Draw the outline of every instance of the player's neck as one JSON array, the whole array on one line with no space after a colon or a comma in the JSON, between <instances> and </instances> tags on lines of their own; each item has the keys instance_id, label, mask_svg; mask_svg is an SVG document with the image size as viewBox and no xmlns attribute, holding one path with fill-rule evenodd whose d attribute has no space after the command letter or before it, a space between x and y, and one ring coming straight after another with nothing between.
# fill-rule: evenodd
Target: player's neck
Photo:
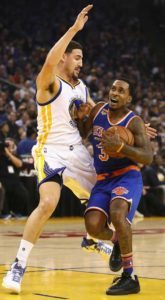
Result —
<instances>
[{"instance_id":1,"label":"player's neck","mask_svg":"<svg viewBox=\"0 0 165 300\"><path fill-rule=\"evenodd\" d=\"M70 84L70 85L74 86L80 81L78 79L74 79L74 78L68 75L64 72L61 70L57 70L57 74L56 72L57 76L58 76L62 79Z\"/></svg>"},{"instance_id":2,"label":"player's neck","mask_svg":"<svg viewBox=\"0 0 165 300\"><path fill-rule=\"evenodd\" d=\"M126 115L130 110L127 108L123 108L125 109L114 110L110 109L109 112L109 118L112 122L116 122L118 121Z\"/></svg>"}]
</instances>

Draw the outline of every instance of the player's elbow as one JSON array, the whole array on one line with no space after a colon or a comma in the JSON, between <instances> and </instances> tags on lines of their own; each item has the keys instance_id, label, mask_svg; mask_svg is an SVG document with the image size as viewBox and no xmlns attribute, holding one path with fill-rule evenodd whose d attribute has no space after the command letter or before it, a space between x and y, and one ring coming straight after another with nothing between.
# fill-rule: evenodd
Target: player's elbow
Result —
<instances>
[{"instance_id":1,"label":"player's elbow","mask_svg":"<svg viewBox=\"0 0 165 300\"><path fill-rule=\"evenodd\" d=\"M143 157L143 164L146 165L150 165L152 163L153 159L153 153L151 152L152 153L148 153L144 156L146 157Z\"/></svg>"}]
</instances>

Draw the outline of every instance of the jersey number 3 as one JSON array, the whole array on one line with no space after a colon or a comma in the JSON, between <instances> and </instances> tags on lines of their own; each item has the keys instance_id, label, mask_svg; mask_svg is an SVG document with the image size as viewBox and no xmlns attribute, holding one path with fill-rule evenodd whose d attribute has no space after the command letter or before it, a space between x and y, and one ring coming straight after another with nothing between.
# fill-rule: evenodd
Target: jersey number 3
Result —
<instances>
[{"instance_id":1,"label":"jersey number 3","mask_svg":"<svg viewBox=\"0 0 165 300\"><path fill-rule=\"evenodd\" d=\"M109 155L107 154L106 154L101 145L101 143L100 143L96 146L99 148L100 148L101 155L100 153L99 155L99 159L102 161L107 161L109 159Z\"/></svg>"}]
</instances>

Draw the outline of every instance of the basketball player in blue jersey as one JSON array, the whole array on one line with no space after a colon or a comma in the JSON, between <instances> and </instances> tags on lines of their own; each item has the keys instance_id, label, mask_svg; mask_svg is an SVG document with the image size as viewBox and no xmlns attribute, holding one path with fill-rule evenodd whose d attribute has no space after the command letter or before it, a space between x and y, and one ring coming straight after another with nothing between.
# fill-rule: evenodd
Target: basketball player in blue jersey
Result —
<instances>
[{"instance_id":1,"label":"basketball player in blue jersey","mask_svg":"<svg viewBox=\"0 0 165 300\"><path fill-rule=\"evenodd\" d=\"M114 81L109 93L109 103L99 102L89 113L89 118L85 123L80 120L84 118L83 111L85 105L82 105L77 113L77 122L83 138L92 130L92 142L94 150L94 163L97 175L97 181L92 191L85 213L85 219L86 229L91 236L98 239L116 241L114 248L114 253L111 254L110 266L113 271L117 271L123 266L123 272L121 276L114 280L113 284L106 292L107 295L120 295L138 293L140 289L138 278L133 271L132 233L131 228L131 223L141 197L142 189L142 179L140 169L137 163L148 164L152 163L153 155L150 142L146 134L145 126L141 118L127 107L132 100L133 88L130 82L124 78L119 80ZM124 143L116 132L110 136L107 130L114 125L117 126L123 126L131 130L134 136L134 146L130 146ZM115 237L112 231L108 226L110 221L115 228L116 232ZM116 152L116 157L111 157L112 152ZM117 157L118 154L123 154L122 158ZM122 266L120 261L121 254Z\"/></svg>"}]
</instances>

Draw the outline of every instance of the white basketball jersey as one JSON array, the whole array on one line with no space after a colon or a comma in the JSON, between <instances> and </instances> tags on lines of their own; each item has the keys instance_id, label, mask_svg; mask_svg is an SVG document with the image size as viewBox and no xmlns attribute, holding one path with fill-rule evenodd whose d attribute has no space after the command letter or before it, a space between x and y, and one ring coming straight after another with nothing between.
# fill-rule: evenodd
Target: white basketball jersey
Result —
<instances>
[{"instance_id":1,"label":"white basketball jersey","mask_svg":"<svg viewBox=\"0 0 165 300\"><path fill-rule=\"evenodd\" d=\"M87 103L87 92L88 94L87 88L84 83L80 79L76 86L72 86L60 78L60 88L58 94L51 100L44 104L38 104L38 134L37 143L41 148L45 145L55 145L59 144L64 145L72 145L81 144L82 140L77 127L76 123L72 119L70 113L73 104L75 100L79 100Z\"/></svg>"}]
</instances>

